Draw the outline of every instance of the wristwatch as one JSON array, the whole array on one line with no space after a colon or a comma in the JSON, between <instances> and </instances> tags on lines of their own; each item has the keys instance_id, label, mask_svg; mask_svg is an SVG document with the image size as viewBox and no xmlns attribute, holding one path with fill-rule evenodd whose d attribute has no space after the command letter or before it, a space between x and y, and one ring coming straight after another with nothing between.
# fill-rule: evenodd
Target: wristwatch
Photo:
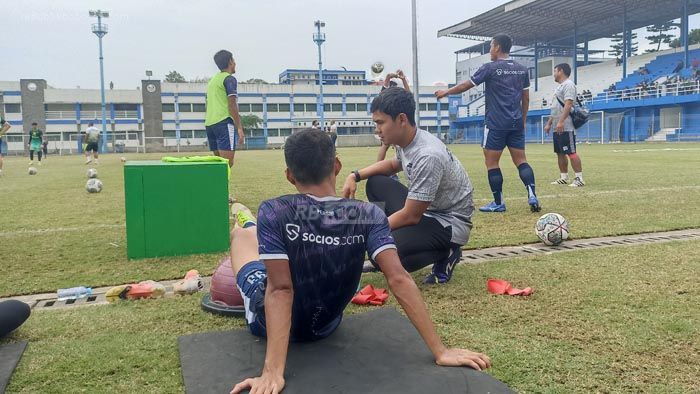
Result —
<instances>
[{"instance_id":1,"label":"wristwatch","mask_svg":"<svg viewBox=\"0 0 700 394\"><path fill-rule=\"evenodd\" d=\"M361 178L358 170L355 170L351 172L353 173L355 177L355 181L358 182L362 181L361 180Z\"/></svg>"}]
</instances>

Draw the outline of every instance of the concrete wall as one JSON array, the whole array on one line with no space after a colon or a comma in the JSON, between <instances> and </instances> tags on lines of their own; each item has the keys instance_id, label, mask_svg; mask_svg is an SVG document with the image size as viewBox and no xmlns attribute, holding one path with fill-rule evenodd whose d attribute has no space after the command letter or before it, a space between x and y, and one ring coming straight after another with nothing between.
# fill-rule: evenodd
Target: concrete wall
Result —
<instances>
[{"instance_id":1,"label":"concrete wall","mask_svg":"<svg viewBox=\"0 0 700 394\"><path fill-rule=\"evenodd\" d=\"M142 85L141 89L142 97L143 119L144 131L147 144L147 149L152 150L157 150L162 149L163 125L161 90L161 84L159 80L142 80ZM156 138L149 139L149 137L162 137Z\"/></svg>"},{"instance_id":2,"label":"concrete wall","mask_svg":"<svg viewBox=\"0 0 700 394\"><path fill-rule=\"evenodd\" d=\"M26 133L23 137L23 144L26 150L26 145L28 142L28 137L26 134L31 128L31 123L36 122L41 130L46 130L46 117L44 104L45 102L45 91L47 87L47 82L43 79L20 79L20 87L22 106L23 129Z\"/></svg>"}]
</instances>

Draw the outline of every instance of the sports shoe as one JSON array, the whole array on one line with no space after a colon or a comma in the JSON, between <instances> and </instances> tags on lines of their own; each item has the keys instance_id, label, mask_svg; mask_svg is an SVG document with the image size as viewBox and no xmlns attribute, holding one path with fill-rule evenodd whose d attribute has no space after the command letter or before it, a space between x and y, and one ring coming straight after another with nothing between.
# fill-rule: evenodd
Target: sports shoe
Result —
<instances>
[{"instance_id":1,"label":"sports shoe","mask_svg":"<svg viewBox=\"0 0 700 394\"><path fill-rule=\"evenodd\" d=\"M573 182L568 186L573 187L581 187L585 186L585 183L578 177L576 177Z\"/></svg>"},{"instance_id":2,"label":"sports shoe","mask_svg":"<svg viewBox=\"0 0 700 394\"><path fill-rule=\"evenodd\" d=\"M568 180L563 178L560 178L556 180L550 183L550 184L555 185L564 185L568 184Z\"/></svg>"},{"instance_id":3,"label":"sports shoe","mask_svg":"<svg viewBox=\"0 0 700 394\"><path fill-rule=\"evenodd\" d=\"M86 165L91 163L92 161L92 159L87 159L85 163Z\"/></svg>"},{"instance_id":4,"label":"sports shoe","mask_svg":"<svg viewBox=\"0 0 700 394\"><path fill-rule=\"evenodd\" d=\"M30 161L28 165L31 166L33 166L34 162L32 161Z\"/></svg>"},{"instance_id":5,"label":"sports shoe","mask_svg":"<svg viewBox=\"0 0 700 394\"><path fill-rule=\"evenodd\" d=\"M256 220L252 213L245 205L238 203L234 203L231 207L231 215L235 218L237 223L240 227L244 228L247 223L251 222L255 224Z\"/></svg>"},{"instance_id":6,"label":"sports shoe","mask_svg":"<svg viewBox=\"0 0 700 394\"><path fill-rule=\"evenodd\" d=\"M541 207L538 200L536 196L532 196L528 198L528 203L532 212L539 212L541 211Z\"/></svg>"},{"instance_id":7,"label":"sports shoe","mask_svg":"<svg viewBox=\"0 0 700 394\"><path fill-rule=\"evenodd\" d=\"M497 204L494 202L492 202L488 204L479 208L479 211L484 212L505 212L506 208L505 203Z\"/></svg>"},{"instance_id":8,"label":"sports shoe","mask_svg":"<svg viewBox=\"0 0 700 394\"><path fill-rule=\"evenodd\" d=\"M42 162L40 160L38 163L39 166L42 166Z\"/></svg>"},{"instance_id":9,"label":"sports shoe","mask_svg":"<svg viewBox=\"0 0 700 394\"><path fill-rule=\"evenodd\" d=\"M451 248L448 257L442 261L433 265L431 273L424 278L423 283L426 284L442 284L448 282L451 278L455 267L461 258L461 246L457 245Z\"/></svg>"}]
</instances>

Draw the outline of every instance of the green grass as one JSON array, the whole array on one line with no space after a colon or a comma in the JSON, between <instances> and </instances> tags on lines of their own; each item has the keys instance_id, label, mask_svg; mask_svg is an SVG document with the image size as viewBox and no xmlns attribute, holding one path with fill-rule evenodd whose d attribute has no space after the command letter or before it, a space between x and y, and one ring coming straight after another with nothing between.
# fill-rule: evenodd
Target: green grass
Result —
<instances>
[{"instance_id":1,"label":"green grass","mask_svg":"<svg viewBox=\"0 0 700 394\"><path fill-rule=\"evenodd\" d=\"M700 272L700 240L671 243L581 251L471 265L459 265L451 284L439 287L421 287L441 336L451 345L466 347L489 354L494 362L490 373L517 391L525 393L655 392L662 393L698 392L700 371L700 294L695 273ZM28 322L3 342L27 339L30 343L7 390L11 393L116 392L151 392L174 393L184 391L179 366L177 336L191 333L240 328L243 320L218 317L201 312L198 295L188 297L131 302L58 311L35 311ZM484 285L488 278L504 278L521 287L532 286L536 291L528 298L489 295ZM363 282L386 286L380 273L364 276ZM350 306L348 313L364 312L364 307ZM388 305L398 306L392 296Z\"/></svg>"},{"instance_id":2,"label":"green grass","mask_svg":"<svg viewBox=\"0 0 700 394\"><path fill-rule=\"evenodd\" d=\"M90 195L84 191L86 167L80 156L49 157L36 176L26 175L27 158L5 158L5 174L0 180L0 238L5 277L0 284L0 296L50 292L62 287L111 285L145 279L170 279L180 277L188 270L194 268L205 274L213 272L221 255L175 257L130 261L126 260L123 177L122 165L116 155L104 155L97 169L105 187L102 193ZM559 212L569 219L573 237L579 238L688 228L700 225L700 179L695 169L700 168L700 145L686 144L656 145L581 145L580 150L588 186L580 190L548 184L559 175L550 145L528 145L528 157L538 179L538 190L545 211ZM509 212L500 215L475 214L473 235L466 248L519 244L537 241L532 229L537 215L531 214L525 200L525 191L507 152L502 159L505 182L503 187ZM296 191L285 179L283 155L280 150L268 151L244 151L238 153L231 181L232 194L255 211L262 200ZM472 145L454 145L450 147L467 170L474 184L476 206L491 200L480 148ZM338 150L344 166L342 178L352 170L370 164L376 155L376 148L349 148ZM161 154L126 154L129 159L160 158ZM358 198L365 199L364 189L359 189ZM649 152L631 152L639 148L653 150Z\"/></svg>"},{"instance_id":3,"label":"green grass","mask_svg":"<svg viewBox=\"0 0 700 394\"><path fill-rule=\"evenodd\" d=\"M696 278L700 268L700 241L599 249L460 266L450 285L421 288L442 336L450 344L487 352L495 362L490 373L519 392L700 392L700 292ZM222 255L203 255L130 261L126 259L122 166L117 155L105 155L97 168L106 188L100 194L88 195L84 189L86 168L80 157L50 157L36 177L26 175L26 158L6 158L4 176L0 178L0 253L3 269L0 296L52 292L61 287L110 285L140 280L177 278L193 267L205 274L212 273ZM243 327L242 321L204 314L199 307L200 295L53 311L36 310L28 322L4 341L28 340L30 344L11 382L9 393L99 392L183 392L177 348L178 335ZM654 145L580 145L588 187L580 190L548 184L559 175L551 146L528 145L528 158L536 173L544 210L559 212L570 220L573 237L579 238L697 227L700 223L699 144ZM469 248L536 242L532 229L536 216L526 206L524 189L507 154L502 160L508 213L496 215L476 214ZM232 193L255 211L260 201L295 191L284 179L282 151L239 151L231 182ZM477 206L490 200L481 151L477 146L451 146L474 182ZM504 278L521 287L533 286L536 292L528 298L493 296L484 291L487 278ZM344 175L371 162L376 153L375 147L339 150ZM385 286L382 275L370 274L362 282ZM130 155L129 159L160 158L160 154ZM350 305L348 313L356 313L365 309Z\"/></svg>"}]
</instances>

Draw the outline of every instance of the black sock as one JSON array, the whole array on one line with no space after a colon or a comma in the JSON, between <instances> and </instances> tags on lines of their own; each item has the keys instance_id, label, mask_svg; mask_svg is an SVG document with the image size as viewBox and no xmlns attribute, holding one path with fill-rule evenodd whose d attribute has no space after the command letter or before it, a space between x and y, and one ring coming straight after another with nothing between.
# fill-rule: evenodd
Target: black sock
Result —
<instances>
[{"instance_id":1,"label":"black sock","mask_svg":"<svg viewBox=\"0 0 700 394\"><path fill-rule=\"evenodd\" d=\"M535 189L535 178L533 170L527 162L525 162L518 166L519 175L526 188L528 192L528 197L536 196Z\"/></svg>"},{"instance_id":2,"label":"black sock","mask_svg":"<svg viewBox=\"0 0 700 394\"><path fill-rule=\"evenodd\" d=\"M490 186L492 192L494 197L494 202L499 205L502 204L502 189L503 179L502 174L500 168L497 168L488 170L488 179Z\"/></svg>"},{"instance_id":3,"label":"black sock","mask_svg":"<svg viewBox=\"0 0 700 394\"><path fill-rule=\"evenodd\" d=\"M32 150L30 150L30 161L33 161L34 157L34 151Z\"/></svg>"}]
</instances>

